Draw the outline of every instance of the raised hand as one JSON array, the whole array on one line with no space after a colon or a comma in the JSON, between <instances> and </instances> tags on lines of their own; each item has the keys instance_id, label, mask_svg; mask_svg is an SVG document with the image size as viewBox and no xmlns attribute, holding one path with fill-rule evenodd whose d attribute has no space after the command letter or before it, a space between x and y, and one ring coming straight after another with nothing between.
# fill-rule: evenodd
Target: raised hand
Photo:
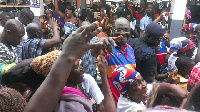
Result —
<instances>
[{"instance_id":1,"label":"raised hand","mask_svg":"<svg viewBox=\"0 0 200 112\"><path fill-rule=\"evenodd\" d=\"M97 63L98 69L100 73L101 77L108 77L107 76L107 69L108 65L107 61L104 56L100 55L97 57ZM102 75L103 75L104 76L102 76Z\"/></svg>"},{"instance_id":2,"label":"raised hand","mask_svg":"<svg viewBox=\"0 0 200 112\"><path fill-rule=\"evenodd\" d=\"M90 39L91 39L99 33L100 31L99 29L93 30L97 27L97 23L93 23L87 26L83 26L79 27L76 31L72 32L72 34L67 38L65 40L63 44L63 48L62 46L63 52L61 52L69 55L67 56L69 56L76 59L80 58L83 54L89 50L89 49L94 48L98 46L102 46L101 45L100 43L90 44L89 43Z\"/></svg>"},{"instance_id":3,"label":"raised hand","mask_svg":"<svg viewBox=\"0 0 200 112\"><path fill-rule=\"evenodd\" d=\"M100 40L98 41L103 42L102 49L105 53L106 51L112 55L113 54L113 50L111 46L111 43L115 48L117 45L115 42L115 40L118 40L123 38L123 36L121 35L117 37L104 37L100 38Z\"/></svg>"},{"instance_id":4,"label":"raised hand","mask_svg":"<svg viewBox=\"0 0 200 112\"><path fill-rule=\"evenodd\" d=\"M57 28L57 20L53 17L51 18L50 19L49 23L52 28L56 28L55 27Z\"/></svg>"}]
</instances>

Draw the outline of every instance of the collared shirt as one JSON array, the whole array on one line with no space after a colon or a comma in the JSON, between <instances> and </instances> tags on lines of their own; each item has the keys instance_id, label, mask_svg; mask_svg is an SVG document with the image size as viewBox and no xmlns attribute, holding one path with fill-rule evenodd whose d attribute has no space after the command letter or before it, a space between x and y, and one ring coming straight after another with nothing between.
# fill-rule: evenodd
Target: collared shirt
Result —
<instances>
[{"instance_id":1,"label":"collared shirt","mask_svg":"<svg viewBox=\"0 0 200 112\"><path fill-rule=\"evenodd\" d=\"M113 51L113 55L108 54L107 52L106 57L108 64L107 71L108 77L108 81L114 98L116 104L121 93L114 85L112 79L112 72L117 66L122 65L127 65L133 67L131 68L135 68L136 67L135 58L134 51L132 47L130 45L126 44L126 50L124 50L119 46L115 47L112 45L111 44Z\"/></svg>"},{"instance_id":2,"label":"collared shirt","mask_svg":"<svg viewBox=\"0 0 200 112\"><path fill-rule=\"evenodd\" d=\"M148 76L155 76L155 69L157 61L156 54L155 55L155 50L149 47L146 43L144 37L139 37L141 38L129 39L127 43L130 44L131 47L133 47L135 55L136 61L136 66L137 64L136 69L139 73L140 72L143 77Z\"/></svg>"},{"instance_id":3,"label":"collared shirt","mask_svg":"<svg viewBox=\"0 0 200 112\"><path fill-rule=\"evenodd\" d=\"M20 45L17 46L17 54L19 59L19 63L20 62L25 59L34 58L38 56L41 56L42 54L43 47L46 41L46 39L40 39L34 38L32 39L22 40L22 43L21 41Z\"/></svg>"},{"instance_id":4,"label":"collared shirt","mask_svg":"<svg viewBox=\"0 0 200 112\"><path fill-rule=\"evenodd\" d=\"M145 30L147 25L151 23L152 22L152 18L148 17L147 14L140 20L140 28L141 30Z\"/></svg>"},{"instance_id":5,"label":"collared shirt","mask_svg":"<svg viewBox=\"0 0 200 112\"><path fill-rule=\"evenodd\" d=\"M0 43L0 63L5 63L10 64L14 62L14 63L18 63L18 58L17 57L16 50L13 46L4 44L2 43Z\"/></svg>"}]
</instances>

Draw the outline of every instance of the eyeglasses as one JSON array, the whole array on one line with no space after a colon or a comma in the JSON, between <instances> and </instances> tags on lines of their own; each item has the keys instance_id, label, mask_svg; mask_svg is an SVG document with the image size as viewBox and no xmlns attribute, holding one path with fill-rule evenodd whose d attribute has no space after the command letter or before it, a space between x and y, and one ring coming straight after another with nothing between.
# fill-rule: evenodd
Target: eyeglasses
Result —
<instances>
[{"instance_id":1,"label":"eyeglasses","mask_svg":"<svg viewBox=\"0 0 200 112\"><path fill-rule=\"evenodd\" d=\"M129 33L130 31L130 29L126 28L124 29L115 29L114 28L115 32L120 32Z\"/></svg>"}]
</instances>

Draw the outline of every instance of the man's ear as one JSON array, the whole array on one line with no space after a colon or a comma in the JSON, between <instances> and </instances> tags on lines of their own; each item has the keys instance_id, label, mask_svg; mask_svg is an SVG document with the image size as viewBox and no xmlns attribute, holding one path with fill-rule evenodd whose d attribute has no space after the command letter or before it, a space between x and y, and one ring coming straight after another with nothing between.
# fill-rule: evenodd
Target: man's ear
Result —
<instances>
[{"instance_id":1,"label":"man's ear","mask_svg":"<svg viewBox=\"0 0 200 112\"><path fill-rule=\"evenodd\" d=\"M180 69L184 72L186 72L187 69L183 67L183 68Z\"/></svg>"},{"instance_id":2,"label":"man's ear","mask_svg":"<svg viewBox=\"0 0 200 112\"><path fill-rule=\"evenodd\" d=\"M6 30L6 35L10 35L9 36L11 35L11 30Z\"/></svg>"},{"instance_id":3,"label":"man's ear","mask_svg":"<svg viewBox=\"0 0 200 112\"><path fill-rule=\"evenodd\" d=\"M39 35L37 30L35 34L38 38Z\"/></svg>"}]
</instances>

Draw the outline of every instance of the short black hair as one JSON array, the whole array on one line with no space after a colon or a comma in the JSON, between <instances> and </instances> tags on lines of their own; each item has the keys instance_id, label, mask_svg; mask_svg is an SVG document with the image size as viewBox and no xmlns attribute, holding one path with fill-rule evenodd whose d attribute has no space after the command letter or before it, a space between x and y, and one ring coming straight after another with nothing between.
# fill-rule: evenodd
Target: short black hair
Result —
<instances>
[{"instance_id":1,"label":"short black hair","mask_svg":"<svg viewBox=\"0 0 200 112\"><path fill-rule=\"evenodd\" d=\"M179 71L181 68L191 68L189 67L193 68L195 64L194 60L190 59L191 58L184 56L180 56L182 57L178 57L175 63L175 64Z\"/></svg>"},{"instance_id":2,"label":"short black hair","mask_svg":"<svg viewBox=\"0 0 200 112\"><path fill-rule=\"evenodd\" d=\"M33 20L34 18L34 13L28 8L23 8L20 12L19 16L24 16L24 15L28 17L28 18Z\"/></svg>"}]
</instances>

